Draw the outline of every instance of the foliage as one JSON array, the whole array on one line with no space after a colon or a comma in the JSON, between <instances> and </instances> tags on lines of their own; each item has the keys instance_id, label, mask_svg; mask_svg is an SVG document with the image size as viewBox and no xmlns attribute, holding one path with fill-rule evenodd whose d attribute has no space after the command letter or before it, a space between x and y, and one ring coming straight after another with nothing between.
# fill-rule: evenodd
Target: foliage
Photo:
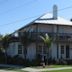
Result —
<instances>
[{"instance_id":1,"label":"foliage","mask_svg":"<svg viewBox=\"0 0 72 72\"><path fill-rule=\"evenodd\" d=\"M23 32L25 33L21 36L20 37L21 42L24 47L24 51L25 59L26 59L27 50L27 46L28 46L31 40L30 39L29 32Z\"/></svg>"},{"instance_id":2,"label":"foliage","mask_svg":"<svg viewBox=\"0 0 72 72\"><path fill-rule=\"evenodd\" d=\"M24 46L28 46L29 42L30 44L30 39L29 32L24 32L24 33L20 38L23 45Z\"/></svg>"},{"instance_id":3,"label":"foliage","mask_svg":"<svg viewBox=\"0 0 72 72\"><path fill-rule=\"evenodd\" d=\"M42 36L40 36L40 37L48 47L49 49L51 45L51 41L52 41L50 37L49 37L47 33L46 33L44 37Z\"/></svg>"},{"instance_id":4,"label":"foliage","mask_svg":"<svg viewBox=\"0 0 72 72\"><path fill-rule=\"evenodd\" d=\"M3 35L0 34L0 42L2 40L3 36Z\"/></svg>"},{"instance_id":5,"label":"foliage","mask_svg":"<svg viewBox=\"0 0 72 72\"><path fill-rule=\"evenodd\" d=\"M0 34L0 50L2 47L2 43L3 35Z\"/></svg>"},{"instance_id":6,"label":"foliage","mask_svg":"<svg viewBox=\"0 0 72 72\"><path fill-rule=\"evenodd\" d=\"M47 56L48 58L47 59L47 63L48 65L49 53L49 49L51 45L51 41L52 41L50 37L49 37L47 33L46 32L45 36L40 36L40 38L44 41L45 45L49 48L47 48L47 54L48 52Z\"/></svg>"},{"instance_id":7,"label":"foliage","mask_svg":"<svg viewBox=\"0 0 72 72\"><path fill-rule=\"evenodd\" d=\"M0 49L0 64L6 63L5 62L5 55Z\"/></svg>"},{"instance_id":8,"label":"foliage","mask_svg":"<svg viewBox=\"0 0 72 72\"><path fill-rule=\"evenodd\" d=\"M4 36L3 35L2 41L2 45L5 50L9 45L10 36L8 34Z\"/></svg>"}]
</instances>

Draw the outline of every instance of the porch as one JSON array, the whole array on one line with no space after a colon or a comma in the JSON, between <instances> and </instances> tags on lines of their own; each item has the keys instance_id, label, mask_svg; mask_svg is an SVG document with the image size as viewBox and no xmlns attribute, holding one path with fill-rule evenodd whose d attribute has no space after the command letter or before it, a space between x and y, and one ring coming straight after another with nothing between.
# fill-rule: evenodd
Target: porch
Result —
<instances>
[{"instance_id":1,"label":"porch","mask_svg":"<svg viewBox=\"0 0 72 72\"><path fill-rule=\"evenodd\" d=\"M72 44L70 43L61 43L59 44L58 55L58 59L63 59L67 60L72 59Z\"/></svg>"},{"instance_id":2,"label":"porch","mask_svg":"<svg viewBox=\"0 0 72 72\"><path fill-rule=\"evenodd\" d=\"M40 36L44 36L46 33L51 37L53 41L58 42L62 42L60 41L65 42L72 42L72 33L61 33L49 32L28 32L28 37L31 38L32 41L37 41L35 40L41 41L41 40ZM23 36L24 35L25 35L24 31L21 36L21 33L19 37Z\"/></svg>"},{"instance_id":3,"label":"porch","mask_svg":"<svg viewBox=\"0 0 72 72\"><path fill-rule=\"evenodd\" d=\"M27 34L28 36L26 36L30 38L30 40L36 44L36 48L39 48L40 46L41 52L39 52L37 51L37 54L40 54L42 56L46 57L47 58L47 54L48 52L46 53L44 51L48 47L45 48L45 46L43 46L44 45L44 43L39 46L38 46L40 42L42 42L42 39L40 38L40 36L44 36L47 33L52 38L52 42L55 43L56 45L54 49L56 48L56 56L58 60L59 58L69 59L70 58L72 59L72 56L71 56L72 55L71 53L71 50L72 50L71 42L72 43L72 33L54 33L54 32L50 33L49 32L28 32L28 34ZM24 33L21 34L24 35ZM21 35L20 36L21 37ZM42 45L42 46L41 46ZM54 46L53 46L54 47ZM51 47L52 48L52 47ZM50 52L51 53L51 52ZM44 54L43 54L44 53ZM50 55L51 55L51 54Z\"/></svg>"}]
</instances>

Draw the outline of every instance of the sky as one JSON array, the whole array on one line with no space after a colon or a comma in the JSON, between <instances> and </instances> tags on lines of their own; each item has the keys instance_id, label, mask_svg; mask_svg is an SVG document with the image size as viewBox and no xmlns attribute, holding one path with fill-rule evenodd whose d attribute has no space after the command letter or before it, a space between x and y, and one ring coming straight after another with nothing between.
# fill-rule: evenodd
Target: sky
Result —
<instances>
[{"instance_id":1,"label":"sky","mask_svg":"<svg viewBox=\"0 0 72 72\"><path fill-rule=\"evenodd\" d=\"M70 20L72 17L72 0L0 0L0 34L8 34L9 32L9 34L24 26L33 20L37 18L43 14L49 12L53 13L52 12L53 8L53 4L54 6L55 4L58 6L58 10L63 9L65 10L58 11L58 16L62 17L68 20ZM68 8L69 7L71 8ZM67 9L64 9L65 8Z\"/></svg>"}]
</instances>

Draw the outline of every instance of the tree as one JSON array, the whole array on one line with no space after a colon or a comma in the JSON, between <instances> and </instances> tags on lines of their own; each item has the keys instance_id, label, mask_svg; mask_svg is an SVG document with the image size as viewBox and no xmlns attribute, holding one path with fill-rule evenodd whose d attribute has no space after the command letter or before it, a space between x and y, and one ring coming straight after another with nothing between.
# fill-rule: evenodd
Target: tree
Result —
<instances>
[{"instance_id":1,"label":"tree","mask_svg":"<svg viewBox=\"0 0 72 72\"><path fill-rule=\"evenodd\" d=\"M3 49L4 51L2 43L3 37L2 33L1 35L0 33L0 56L2 52L3 54Z\"/></svg>"},{"instance_id":2,"label":"tree","mask_svg":"<svg viewBox=\"0 0 72 72\"><path fill-rule=\"evenodd\" d=\"M8 48L10 39L10 36L8 34L4 36L2 35L0 35L0 44L1 52L4 53L5 59L5 63L7 63L7 58L6 49Z\"/></svg>"},{"instance_id":3,"label":"tree","mask_svg":"<svg viewBox=\"0 0 72 72\"><path fill-rule=\"evenodd\" d=\"M49 53L49 49L51 45L52 40L51 39L46 32L45 36L40 36L40 37L43 41L45 44L46 46L47 44L48 50L47 48L47 53ZM48 58L47 59L47 64L48 62ZM48 55L46 56L48 57Z\"/></svg>"},{"instance_id":4,"label":"tree","mask_svg":"<svg viewBox=\"0 0 72 72\"><path fill-rule=\"evenodd\" d=\"M3 35L0 34L0 42L2 40L3 36Z\"/></svg>"},{"instance_id":5,"label":"tree","mask_svg":"<svg viewBox=\"0 0 72 72\"><path fill-rule=\"evenodd\" d=\"M24 58L26 59L27 52L27 48L31 40L30 41L30 37L29 32L27 32L25 31L23 35L20 36L20 40L22 44L24 47L24 52L23 50L24 54Z\"/></svg>"},{"instance_id":6,"label":"tree","mask_svg":"<svg viewBox=\"0 0 72 72\"><path fill-rule=\"evenodd\" d=\"M10 38L9 34L5 34L7 35L3 36L2 41L2 45L5 50L6 50L9 45L10 39Z\"/></svg>"},{"instance_id":7,"label":"tree","mask_svg":"<svg viewBox=\"0 0 72 72\"><path fill-rule=\"evenodd\" d=\"M0 50L2 47L2 43L3 35L0 34Z\"/></svg>"}]
</instances>

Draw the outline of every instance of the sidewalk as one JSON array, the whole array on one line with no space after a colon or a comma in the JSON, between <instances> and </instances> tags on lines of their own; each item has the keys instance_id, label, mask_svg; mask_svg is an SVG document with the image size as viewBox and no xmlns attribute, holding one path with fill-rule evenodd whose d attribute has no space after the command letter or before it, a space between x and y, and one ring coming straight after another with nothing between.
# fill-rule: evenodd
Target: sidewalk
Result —
<instances>
[{"instance_id":1,"label":"sidewalk","mask_svg":"<svg viewBox=\"0 0 72 72\"><path fill-rule=\"evenodd\" d=\"M18 71L14 71L6 70L0 70L0 72L16 72Z\"/></svg>"},{"instance_id":2,"label":"sidewalk","mask_svg":"<svg viewBox=\"0 0 72 72\"><path fill-rule=\"evenodd\" d=\"M72 69L72 67L65 67L53 68L42 68L40 69L28 67L24 68L23 66L13 65L1 64L0 63L0 67L10 67L21 68L19 69L23 71L34 72L38 72L47 71L58 70L71 69ZM4 70L3 69L3 71L4 71ZM1 71L0 70L0 72L1 72Z\"/></svg>"},{"instance_id":3,"label":"sidewalk","mask_svg":"<svg viewBox=\"0 0 72 72\"><path fill-rule=\"evenodd\" d=\"M38 69L28 67L26 68L20 70L22 70L32 72L38 72L47 71L58 70L71 69L72 69L72 67L66 67L54 68L50 68Z\"/></svg>"}]
</instances>

